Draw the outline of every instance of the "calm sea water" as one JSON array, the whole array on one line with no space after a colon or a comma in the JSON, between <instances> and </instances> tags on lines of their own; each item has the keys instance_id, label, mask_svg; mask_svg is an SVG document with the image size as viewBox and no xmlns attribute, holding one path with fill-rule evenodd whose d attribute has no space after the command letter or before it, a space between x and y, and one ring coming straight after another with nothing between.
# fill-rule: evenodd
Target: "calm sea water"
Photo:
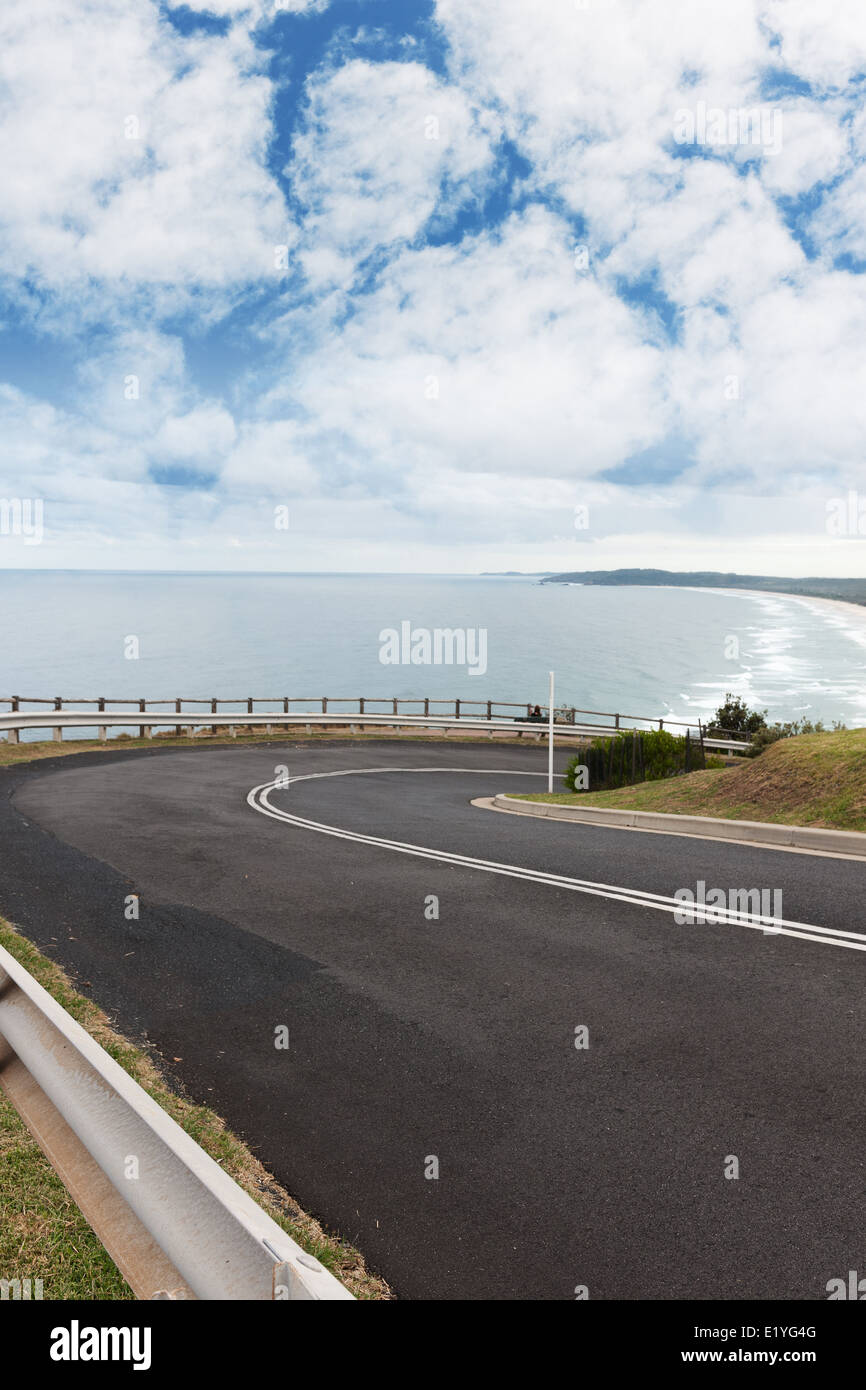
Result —
<instances>
[{"instance_id":1,"label":"calm sea water","mask_svg":"<svg viewBox=\"0 0 866 1390\"><path fill-rule=\"evenodd\" d=\"M866 610L791 597L720 591L542 585L532 579L409 576L33 573L0 570L0 695L126 698L367 697L420 696L544 703L549 669L557 671L557 701L586 709L686 720L712 712L729 689L778 718L810 717L866 725ZM413 629L458 628L487 630L486 672L474 676L454 665L382 665L380 633L408 621ZM139 659L124 656L130 635L138 639Z\"/></svg>"}]
</instances>

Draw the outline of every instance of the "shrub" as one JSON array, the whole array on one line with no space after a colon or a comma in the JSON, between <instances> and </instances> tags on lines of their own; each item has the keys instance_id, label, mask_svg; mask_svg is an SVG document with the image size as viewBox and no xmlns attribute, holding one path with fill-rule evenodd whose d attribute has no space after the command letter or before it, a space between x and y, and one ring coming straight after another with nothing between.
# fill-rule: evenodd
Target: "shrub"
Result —
<instances>
[{"instance_id":1,"label":"shrub","mask_svg":"<svg viewBox=\"0 0 866 1390\"><path fill-rule=\"evenodd\" d=\"M564 776L565 785L572 792L612 788L646 780L659 780L710 764L701 760L700 742L690 739L688 743L688 769L686 765L687 740L663 730L625 731L607 738L596 739L580 748L569 761ZM585 780L579 777L579 768L586 768L588 775ZM588 787L580 784L582 780L588 781ZM717 758L712 765L722 765Z\"/></svg>"},{"instance_id":2,"label":"shrub","mask_svg":"<svg viewBox=\"0 0 866 1390\"><path fill-rule=\"evenodd\" d=\"M749 757L756 757L769 745L783 739L800 735L828 732L822 721L804 720L785 723L776 722L757 731L747 752ZM832 726L832 731L840 731L847 726L835 720Z\"/></svg>"},{"instance_id":3,"label":"shrub","mask_svg":"<svg viewBox=\"0 0 866 1390\"><path fill-rule=\"evenodd\" d=\"M743 700L728 691L725 697L725 702L716 712L714 720L707 732L711 735L732 733L753 735L766 726L766 709L762 712L750 710Z\"/></svg>"},{"instance_id":4,"label":"shrub","mask_svg":"<svg viewBox=\"0 0 866 1390\"><path fill-rule=\"evenodd\" d=\"M771 725L766 720L767 710L761 712L749 709L743 700L729 692L725 697L725 703L717 710L715 719L707 731L709 736L734 733L750 735L751 742L744 750L747 756L756 757L768 746L782 739L804 734L827 732L823 722L806 719L784 723L778 721ZM844 729L846 725L834 720L832 727L835 732Z\"/></svg>"}]
</instances>

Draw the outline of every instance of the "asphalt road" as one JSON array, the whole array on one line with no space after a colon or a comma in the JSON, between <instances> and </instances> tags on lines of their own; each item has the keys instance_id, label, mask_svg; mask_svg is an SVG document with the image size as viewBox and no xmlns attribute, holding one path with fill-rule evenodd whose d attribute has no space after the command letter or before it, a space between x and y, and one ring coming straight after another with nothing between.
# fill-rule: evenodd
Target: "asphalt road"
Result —
<instances>
[{"instance_id":1,"label":"asphalt road","mask_svg":"<svg viewBox=\"0 0 866 1390\"><path fill-rule=\"evenodd\" d=\"M270 818L248 805L247 794L284 764L298 781L270 796L277 809L350 832L665 896L694 885L782 889L785 918L841 931L862 932L866 864L797 853L508 816L469 804L498 790L544 789L544 749L343 742L84 755L3 771L0 786L0 909L75 977L130 1036L146 1039L193 1095L219 1111L304 1206L353 1242L404 1299L571 1299L585 1285L591 1299L826 1298L826 1281L864 1267L866 1055L866 952L732 925L677 925L669 912L335 836ZM140 894L140 920L126 921L123 904L130 893ZM415 769L323 778L317 774L371 768ZM289 1027L289 1051L273 1046L277 1026ZM438 898L438 921L424 914L431 894ZM579 1026L588 1028L589 1047L574 1047Z\"/></svg>"}]
</instances>

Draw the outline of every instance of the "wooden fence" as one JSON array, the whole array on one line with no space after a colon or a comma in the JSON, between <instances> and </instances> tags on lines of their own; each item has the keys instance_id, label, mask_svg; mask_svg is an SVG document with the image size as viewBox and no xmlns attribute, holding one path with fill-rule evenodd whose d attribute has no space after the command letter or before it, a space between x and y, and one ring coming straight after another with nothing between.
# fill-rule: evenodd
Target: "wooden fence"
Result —
<instances>
[{"instance_id":1,"label":"wooden fence","mask_svg":"<svg viewBox=\"0 0 866 1390\"><path fill-rule=\"evenodd\" d=\"M540 709L540 719L548 720L548 707L538 702L509 702L494 700L443 699L430 697L198 697L150 700L142 698L111 699L107 697L32 697L14 695L0 698L0 712L17 713L30 706L39 706L60 711L73 709L78 713L91 706L95 715L104 712L122 713L125 708L139 713L172 711L190 716L200 713L218 714L221 708L227 713L306 713L318 706L323 714L343 713L347 715L415 713L426 716L441 714L456 718L512 718L521 720L533 717L533 710ZM612 721L607 727L618 729L627 725L651 725L660 728L701 730L701 721L684 722L657 717L578 709L571 706L556 706L554 713L556 723L587 723L583 716ZM100 722L94 717L94 727Z\"/></svg>"}]
</instances>

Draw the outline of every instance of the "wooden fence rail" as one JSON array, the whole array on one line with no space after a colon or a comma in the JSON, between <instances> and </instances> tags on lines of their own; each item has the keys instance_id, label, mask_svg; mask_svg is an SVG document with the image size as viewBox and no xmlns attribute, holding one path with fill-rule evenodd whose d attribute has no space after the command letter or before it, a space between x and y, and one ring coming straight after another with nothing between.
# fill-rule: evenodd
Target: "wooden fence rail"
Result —
<instances>
[{"instance_id":1,"label":"wooden fence rail","mask_svg":"<svg viewBox=\"0 0 866 1390\"><path fill-rule=\"evenodd\" d=\"M403 709L418 707L425 715L436 712L438 707L446 707L456 717L499 717L500 710L521 710L519 718L530 717L537 706L545 719L548 707L542 703L431 697L285 697L182 697L151 699L127 697L34 697L13 695L0 698L0 712L22 712L26 705L41 705L60 710L94 706L96 713L109 710L118 713L118 707L132 707L142 714L148 710L173 709L177 713L196 713L196 706L206 707L211 714L242 705L250 715L266 706L277 706L285 714L291 713L294 706L303 706L306 711L317 704L325 715L334 706L353 706L346 713L381 713L377 706L387 707L387 711L396 715ZM612 720L612 728L621 728L622 721L668 728L699 729L702 721L679 721L651 716L638 716L616 712L580 709L565 705L555 707L556 722L574 723L578 715Z\"/></svg>"}]
</instances>

